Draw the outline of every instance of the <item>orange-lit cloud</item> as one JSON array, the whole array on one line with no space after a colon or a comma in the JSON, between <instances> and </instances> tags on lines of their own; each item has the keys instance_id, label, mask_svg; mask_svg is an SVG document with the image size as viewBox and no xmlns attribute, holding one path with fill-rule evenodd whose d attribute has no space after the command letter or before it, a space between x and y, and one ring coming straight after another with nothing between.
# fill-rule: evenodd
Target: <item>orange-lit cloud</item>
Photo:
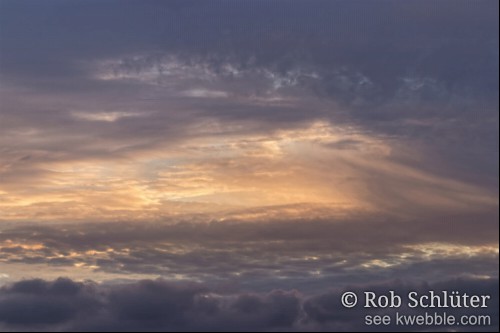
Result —
<instances>
[{"instance_id":1,"label":"orange-lit cloud","mask_svg":"<svg viewBox=\"0 0 500 333\"><path fill-rule=\"evenodd\" d=\"M354 127L336 126L330 122L319 121L298 128L276 131L267 135L249 135L209 133L213 125L205 130L196 128L205 135L185 140L174 147L159 146L127 154L126 159L34 162L39 173L29 176L34 184L7 183L3 186L1 219L6 220L26 220L35 219L61 221L75 218L79 220L120 219L141 219L181 213L227 210L233 208L306 204L322 205L341 210L402 210L410 206L435 210L470 209L495 205L495 197L480 189L462 182L432 175L421 170L396 162L399 146L391 141L362 133Z\"/></svg>"}]
</instances>

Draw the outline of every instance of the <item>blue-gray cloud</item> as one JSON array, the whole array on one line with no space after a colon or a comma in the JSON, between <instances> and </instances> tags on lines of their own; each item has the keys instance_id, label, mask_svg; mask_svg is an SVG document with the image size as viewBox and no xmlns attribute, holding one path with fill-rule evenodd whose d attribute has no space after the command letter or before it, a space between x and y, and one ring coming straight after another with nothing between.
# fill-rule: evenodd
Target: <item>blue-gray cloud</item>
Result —
<instances>
[{"instance_id":1,"label":"blue-gray cloud","mask_svg":"<svg viewBox=\"0 0 500 333\"><path fill-rule=\"evenodd\" d=\"M2 129L19 130L36 127L52 138L55 130L60 136L53 141L74 142L73 156L109 156L110 151L89 148L95 144L91 137L111 144L123 140L133 141L126 146L143 149L159 142L172 141L184 136L186 126L207 116L222 122L257 122L269 130L288 127L297 123L325 117L337 122L355 123L368 131L401 138L425 147L437 162L429 166L436 173L447 174L497 190L498 154L498 22L496 1L442 1L438 3L410 1L381 1L369 4L356 1L317 1L310 3L291 1L285 5L276 1L216 1L209 4L202 1L127 1L123 2L65 1L0 1L1 10L0 37L1 42L0 73L3 82ZM258 105L235 99L180 98L185 86L204 85L199 72L192 78L173 76L169 80L184 82L175 87L158 83L165 70L162 63L171 56L182 59L180 65L193 69L201 64L218 79L209 86L224 87L232 94L261 96L278 84L282 94L300 96L308 105ZM156 71L155 84L126 80L96 80L95 65L107 61L115 62L114 71L138 73ZM74 112L144 112L148 117L121 120L118 126L85 122L70 116ZM337 105L311 105L310 95L333 102ZM54 142L47 142L42 149L50 151L63 149ZM237 73L243 76L238 84ZM143 138L140 144L133 140Z\"/></svg>"},{"instance_id":2,"label":"blue-gray cloud","mask_svg":"<svg viewBox=\"0 0 500 333\"><path fill-rule=\"evenodd\" d=\"M275 290L267 293L221 292L215 293L201 284L174 284L159 280L150 280L110 285L74 281L60 278L54 281L34 280L21 281L0 289L0 324L8 331L21 331L34 329L44 331L173 331L284 331L379 331L381 327L369 327L364 325L364 315L369 314L394 314L395 309L348 309L341 307L340 296L345 289L332 287L331 291L313 296L294 291ZM475 328L484 331L494 331L498 329L498 280L450 280L435 284L415 283L371 284L359 286L351 286L350 290L362 295L367 289L384 295L391 289L401 296L413 291L423 293L433 290L437 292L444 290L480 295L492 295L486 309L448 309L448 315L490 315L492 324ZM419 330L417 326L398 327L393 324L383 329L412 331ZM421 314L422 310L402 307L399 311L409 314ZM441 330L451 328L431 326L430 328ZM457 327L467 331L476 327Z\"/></svg>"}]
</instances>

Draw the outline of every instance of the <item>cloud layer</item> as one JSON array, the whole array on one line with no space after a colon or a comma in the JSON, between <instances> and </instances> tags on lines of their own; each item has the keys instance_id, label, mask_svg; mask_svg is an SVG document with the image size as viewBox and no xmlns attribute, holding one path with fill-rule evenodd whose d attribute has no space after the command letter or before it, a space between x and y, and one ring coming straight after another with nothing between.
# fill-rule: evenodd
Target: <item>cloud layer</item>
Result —
<instances>
[{"instance_id":1,"label":"cloud layer","mask_svg":"<svg viewBox=\"0 0 500 333\"><path fill-rule=\"evenodd\" d=\"M386 219L386 215L333 216L330 212L307 206L300 208L292 206L262 211L238 211L231 217L226 213L221 220L207 220L208 216L186 216L183 222L127 222L13 227L4 229L0 235L4 281L12 281L22 277L54 277L58 274L78 278L100 280L161 277L170 280L194 280L215 286L223 284L252 291L279 288L297 288L306 292L320 291L332 284L381 282L397 277L406 280L419 279L433 281L456 277L498 278L498 233L491 232L497 220L497 211L480 217L476 214L467 216L442 216L436 220ZM47 271L38 271L38 267L52 267ZM469 222L474 218L475 223L472 227Z\"/></svg>"},{"instance_id":2,"label":"cloud layer","mask_svg":"<svg viewBox=\"0 0 500 333\"><path fill-rule=\"evenodd\" d=\"M257 0L250 4L219 1L210 6L200 1L162 4L154 1L98 4L92 1L67 4L55 0L47 3L2 1L0 73L2 77L0 127L0 196L2 203L2 221L61 220L76 216L84 220L121 219L135 215L139 219L163 214L162 204L174 201L251 206L314 202L336 202L358 207L369 205L389 210L420 211L438 207L446 209L478 209L476 205L498 205L498 19L494 14L497 2L444 1L439 4L385 1L375 5L347 2L318 2L313 5L294 2L287 6ZM291 179L290 190L282 190Z\"/></svg>"},{"instance_id":3,"label":"cloud layer","mask_svg":"<svg viewBox=\"0 0 500 333\"><path fill-rule=\"evenodd\" d=\"M364 325L364 315L369 314L392 314L395 310L344 309L339 302L342 290L332 287L330 292L314 296L307 296L295 291L276 290L266 293L216 293L199 284L174 284L159 280L145 280L132 283L101 285L90 282L81 283L66 279L47 281L37 279L21 281L0 289L0 323L6 330L77 331L171 331L175 330L184 331L293 331L332 330L336 331L375 330ZM498 281L472 280L452 280L433 285L415 284L365 285L366 290L372 290L381 293L392 290L401 295L411 291L423 292L431 288L437 291L449 289L472 294L493 296L486 309L469 310L466 315L479 314L491 316L491 325L480 327L482 331L498 331ZM419 328L414 326L400 327L394 325L385 328L412 331ZM464 315L464 310L450 310L454 316ZM407 314L418 313L422 310L403 309ZM362 290L350 289L361 294ZM448 327L433 327L440 330Z\"/></svg>"}]
</instances>

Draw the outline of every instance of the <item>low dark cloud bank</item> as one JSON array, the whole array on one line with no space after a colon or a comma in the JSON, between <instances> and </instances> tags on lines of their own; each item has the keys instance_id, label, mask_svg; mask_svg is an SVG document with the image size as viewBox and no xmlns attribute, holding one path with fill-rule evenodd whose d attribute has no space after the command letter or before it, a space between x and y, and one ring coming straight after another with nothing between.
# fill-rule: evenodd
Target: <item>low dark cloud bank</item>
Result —
<instances>
[{"instance_id":1,"label":"low dark cloud bank","mask_svg":"<svg viewBox=\"0 0 500 333\"><path fill-rule=\"evenodd\" d=\"M22 281L0 288L0 327L6 330L22 331L29 330L56 331L175 331L279 331L283 330L306 331L324 331L371 330L362 324L365 314L389 314L394 312L385 310L367 311L361 307L356 309L344 309L340 303L340 296L344 289L333 289L320 295L308 296L296 291L275 290L267 293L215 293L200 284L174 284L159 280L145 280L132 283L112 284L98 284L91 282L78 282L61 278L54 281L46 281L38 279ZM361 295L365 289L382 293L392 290L404 296L408 291L454 290L471 294L483 294L492 296L487 309L471 310L446 310L454 315L471 314L491 315L493 325L480 330L498 330L498 280L452 280L434 284L393 282L389 284L356 286L345 289L354 291ZM404 308L399 310L408 314L418 314L420 310ZM385 329L415 330L415 327L398 328L390 326Z\"/></svg>"}]
</instances>

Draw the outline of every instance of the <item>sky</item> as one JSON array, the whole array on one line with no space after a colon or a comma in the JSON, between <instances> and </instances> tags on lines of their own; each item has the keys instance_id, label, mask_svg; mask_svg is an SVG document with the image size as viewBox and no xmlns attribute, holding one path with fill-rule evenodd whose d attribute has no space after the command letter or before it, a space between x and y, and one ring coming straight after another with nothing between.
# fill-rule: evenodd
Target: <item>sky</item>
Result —
<instances>
[{"instance_id":1,"label":"sky","mask_svg":"<svg viewBox=\"0 0 500 333\"><path fill-rule=\"evenodd\" d=\"M453 288L498 295L499 203L499 68L498 1L488 0L395 1L251 0L142 0L0 0L0 331L222 330L293 331L363 330L363 309L344 310L338 302L343 289L412 290ZM495 320L489 329L498 330L498 296L488 310Z\"/></svg>"}]
</instances>

